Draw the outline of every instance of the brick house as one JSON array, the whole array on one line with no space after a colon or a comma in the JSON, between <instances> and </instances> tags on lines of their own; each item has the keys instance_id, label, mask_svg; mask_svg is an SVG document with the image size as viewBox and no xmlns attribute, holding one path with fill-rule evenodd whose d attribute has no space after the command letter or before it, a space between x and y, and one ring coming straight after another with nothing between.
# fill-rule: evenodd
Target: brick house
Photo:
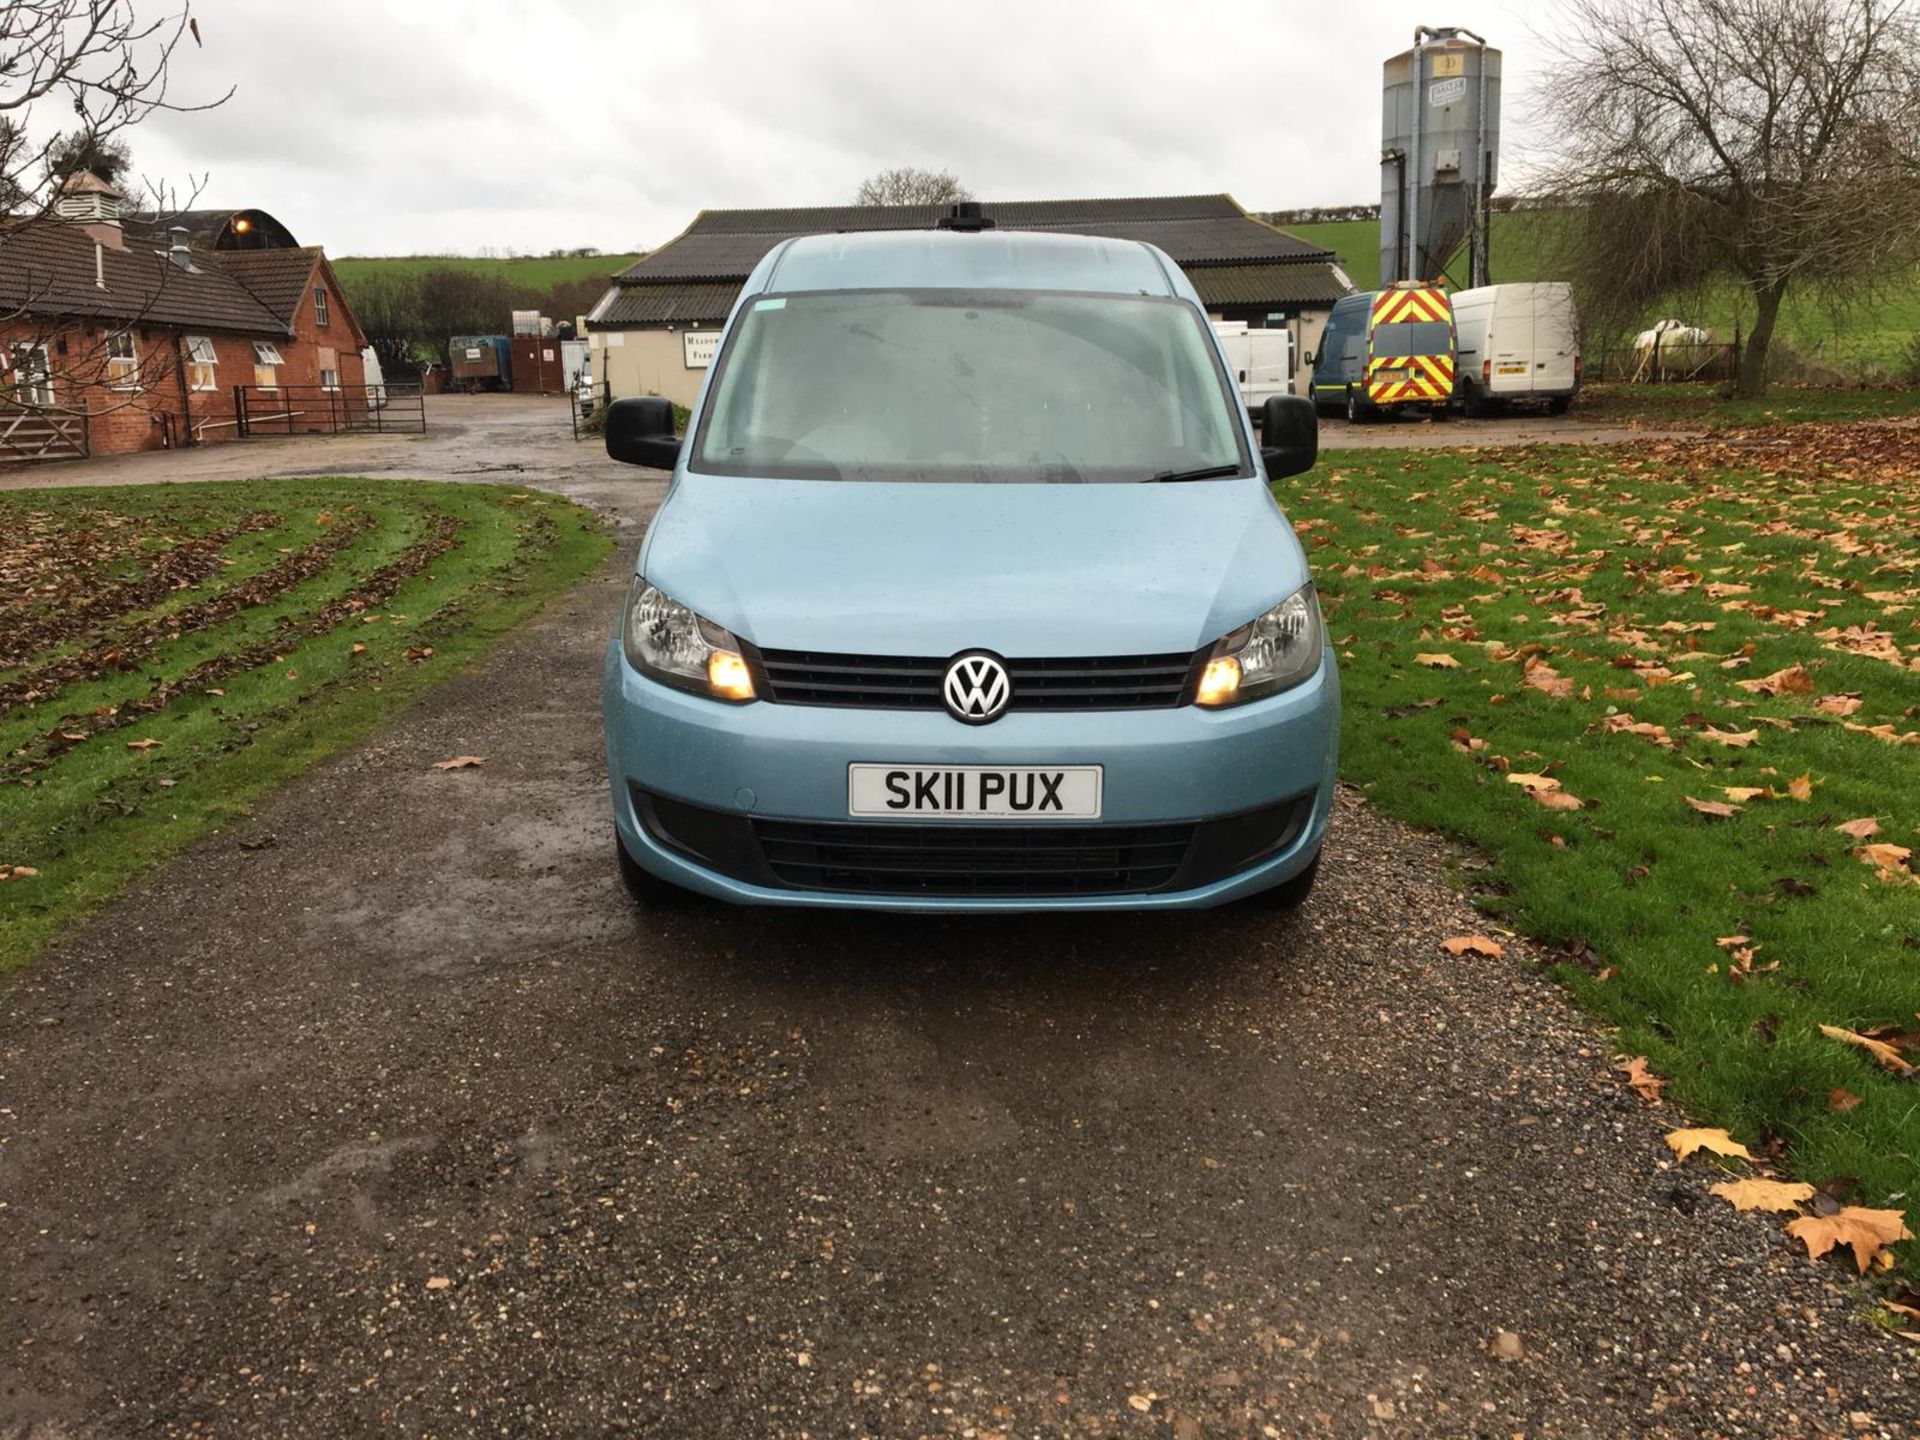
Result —
<instances>
[{"instance_id":1,"label":"brick house","mask_svg":"<svg viewBox=\"0 0 1920 1440\"><path fill-rule=\"evenodd\" d=\"M0 227L0 458L116 453L224 441L237 431L237 387L245 387L248 414L271 414L365 392L361 353L366 341L321 249L299 246L281 224L259 211L198 211L167 217L124 214L120 195L92 175L80 173L63 184L53 214Z\"/></svg>"}]
</instances>

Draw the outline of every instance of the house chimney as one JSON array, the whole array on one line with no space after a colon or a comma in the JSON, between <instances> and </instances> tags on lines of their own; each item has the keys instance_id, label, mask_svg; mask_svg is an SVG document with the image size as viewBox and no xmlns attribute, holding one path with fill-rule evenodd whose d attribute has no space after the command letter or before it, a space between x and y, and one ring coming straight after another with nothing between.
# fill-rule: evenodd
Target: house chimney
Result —
<instances>
[{"instance_id":1,"label":"house chimney","mask_svg":"<svg viewBox=\"0 0 1920 1440\"><path fill-rule=\"evenodd\" d=\"M183 269L192 270L191 250L188 242L189 230L183 226L176 225L169 228L171 242L168 257L173 264Z\"/></svg>"}]
</instances>

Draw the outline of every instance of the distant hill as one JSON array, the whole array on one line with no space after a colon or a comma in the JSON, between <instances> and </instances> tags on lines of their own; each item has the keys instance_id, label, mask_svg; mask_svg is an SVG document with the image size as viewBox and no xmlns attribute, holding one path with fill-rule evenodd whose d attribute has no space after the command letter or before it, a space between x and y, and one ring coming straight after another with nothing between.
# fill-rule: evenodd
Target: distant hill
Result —
<instances>
[{"instance_id":1,"label":"distant hill","mask_svg":"<svg viewBox=\"0 0 1920 1440\"><path fill-rule=\"evenodd\" d=\"M1779 336L1804 359L1832 368L1846 378L1898 373L1920 327L1920 275L1910 274L1891 283L1884 297L1857 305L1837 315L1807 295L1789 295L1781 316ZM1524 281L1563 278L1552 274L1550 233L1554 212L1496 213L1492 218L1490 265L1493 281ZM1371 219L1290 225L1283 228L1305 240L1334 251L1357 289L1373 289L1379 282L1379 225ZM1732 340L1737 324L1750 323L1751 307L1742 308L1738 294L1728 286L1697 303L1675 302L1670 314L1710 328L1718 338Z\"/></svg>"},{"instance_id":2,"label":"distant hill","mask_svg":"<svg viewBox=\"0 0 1920 1440\"><path fill-rule=\"evenodd\" d=\"M375 273L414 274L437 268L459 268L490 275L498 275L514 283L545 291L556 284L588 278L604 279L640 258L636 253L587 257L524 257L511 259L445 256L366 257L352 256L333 259L333 266L349 290L359 277Z\"/></svg>"}]
</instances>

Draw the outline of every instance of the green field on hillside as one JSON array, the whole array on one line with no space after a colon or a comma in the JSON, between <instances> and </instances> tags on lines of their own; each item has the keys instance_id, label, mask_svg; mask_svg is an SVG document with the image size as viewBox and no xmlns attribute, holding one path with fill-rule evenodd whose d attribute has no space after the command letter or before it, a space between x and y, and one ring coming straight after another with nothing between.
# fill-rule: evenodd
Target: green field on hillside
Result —
<instances>
[{"instance_id":1,"label":"green field on hillside","mask_svg":"<svg viewBox=\"0 0 1920 1440\"><path fill-rule=\"evenodd\" d=\"M1893 286L1883 298L1837 316L1809 295L1789 295L1781 317L1779 337L1804 359L1824 363L1849 376L1874 372L1897 375L1904 354L1920 327L1920 274ZM1551 214L1507 213L1493 216L1490 272L1495 282L1553 279ZM1346 221L1284 227L1301 238L1334 251L1357 288L1369 290L1379 283L1379 227L1376 221ZM1729 340L1750 321L1752 312L1731 287L1722 287L1699 302L1676 301L1668 313L1710 329L1720 339ZM1667 315L1648 315L1648 323Z\"/></svg>"},{"instance_id":2,"label":"green field on hillside","mask_svg":"<svg viewBox=\"0 0 1920 1440\"><path fill-rule=\"evenodd\" d=\"M584 279L605 279L638 259L636 254L613 254L588 257L547 257L491 258L452 256L344 257L332 262L343 284L351 291L358 281L378 273L393 275L416 275L433 269L454 268L503 277L510 282L538 290L549 289L557 284Z\"/></svg>"}]
</instances>

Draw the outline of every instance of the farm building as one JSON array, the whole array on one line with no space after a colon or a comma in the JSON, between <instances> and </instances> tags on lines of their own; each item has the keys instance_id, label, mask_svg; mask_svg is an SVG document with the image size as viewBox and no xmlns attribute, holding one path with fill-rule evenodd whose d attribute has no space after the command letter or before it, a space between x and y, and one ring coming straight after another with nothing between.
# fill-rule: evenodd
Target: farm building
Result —
<instances>
[{"instance_id":1,"label":"farm building","mask_svg":"<svg viewBox=\"0 0 1920 1440\"><path fill-rule=\"evenodd\" d=\"M621 272L587 317L594 375L617 396L653 393L690 405L736 296L756 264L781 241L804 234L934 227L946 206L858 206L702 211L682 234ZM1331 254L1248 214L1229 194L1171 197L982 203L983 214L1002 229L1052 231L1149 241L1183 267L1213 317L1291 330L1296 355L1315 348L1332 303L1353 288Z\"/></svg>"},{"instance_id":2,"label":"farm building","mask_svg":"<svg viewBox=\"0 0 1920 1440\"><path fill-rule=\"evenodd\" d=\"M320 248L299 246L285 227L261 210L197 211L165 217L127 213L118 191L84 172L64 181L52 215L0 224L0 460L119 453L232 439L242 403L256 414L344 391L361 391L363 335Z\"/></svg>"}]
</instances>

